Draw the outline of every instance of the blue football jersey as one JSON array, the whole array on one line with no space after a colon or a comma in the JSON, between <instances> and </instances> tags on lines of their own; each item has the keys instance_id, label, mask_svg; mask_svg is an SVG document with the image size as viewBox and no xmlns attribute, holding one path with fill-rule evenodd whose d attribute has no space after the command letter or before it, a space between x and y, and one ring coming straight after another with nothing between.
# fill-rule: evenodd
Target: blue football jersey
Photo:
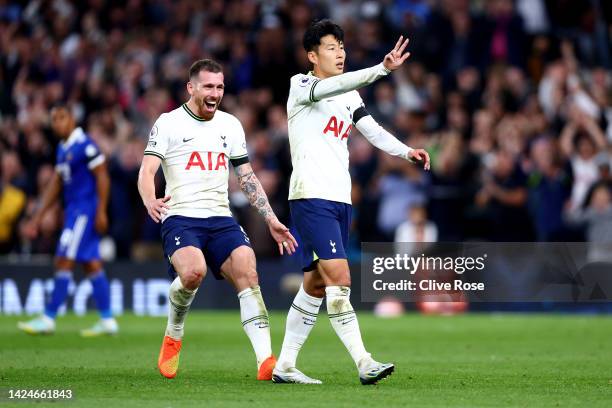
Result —
<instances>
[{"instance_id":1,"label":"blue football jersey","mask_svg":"<svg viewBox=\"0 0 612 408\"><path fill-rule=\"evenodd\" d=\"M91 170L100 164L104 162L104 157L101 153L96 145L79 126L74 130L66 141L60 143L57 150L57 155L56 168L63 180L63 186L64 204L67 211L92 211L97 205L97 195L96 180L94 175Z\"/></svg>"}]
</instances>

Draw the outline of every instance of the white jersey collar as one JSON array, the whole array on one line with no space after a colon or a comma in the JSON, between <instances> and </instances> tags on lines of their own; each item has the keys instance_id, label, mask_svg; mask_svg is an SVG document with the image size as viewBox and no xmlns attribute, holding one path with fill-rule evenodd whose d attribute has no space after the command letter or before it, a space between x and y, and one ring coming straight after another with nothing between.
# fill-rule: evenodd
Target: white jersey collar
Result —
<instances>
[{"instance_id":1,"label":"white jersey collar","mask_svg":"<svg viewBox=\"0 0 612 408\"><path fill-rule=\"evenodd\" d=\"M68 138L62 144L63 148L68 148L73 144L78 141L81 140L84 135L84 130L80 127L78 127L73 130Z\"/></svg>"}]
</instances>

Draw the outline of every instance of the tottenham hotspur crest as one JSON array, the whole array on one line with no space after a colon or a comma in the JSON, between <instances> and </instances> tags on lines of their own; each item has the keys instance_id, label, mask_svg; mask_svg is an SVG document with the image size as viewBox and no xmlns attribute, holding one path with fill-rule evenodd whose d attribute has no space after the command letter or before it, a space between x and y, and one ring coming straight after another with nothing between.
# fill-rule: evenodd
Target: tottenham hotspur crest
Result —
<instances>
[{"instance_id":1,"label":"tottenham hotspur crest","mask_svg":"<svg viewBox=\"0 0 612 408\"><path fill-rule=\"evenodd\" d=\"M336 253L337 251L335 247L336 245L336 243L331 241L330 239L329 243L330 241L330 245L332 248L332 253Z\"/></svg>"}]
</instances>

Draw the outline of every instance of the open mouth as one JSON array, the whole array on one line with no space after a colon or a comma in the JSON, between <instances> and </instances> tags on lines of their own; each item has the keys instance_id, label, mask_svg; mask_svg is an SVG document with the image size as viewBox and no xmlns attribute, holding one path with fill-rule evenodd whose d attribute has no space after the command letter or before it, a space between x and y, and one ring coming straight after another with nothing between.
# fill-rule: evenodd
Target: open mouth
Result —
<instances>
[{"instance_id":1,"label":"open mouth","mask_svg":"<svg viewBox=\"0 0 612 408\"><path fill-rule=\"evenodd\" d=\"M336 67L341 70L342 69L344 68L344 64L342 61L342 63L338 63L337 62Z\"/></svg>"},{"instance_id":2,"label":"open mouth","mask_svg":"<svg viewBox=\"0 0 612 408\"><path fill-rule=\"evenodd\" d=\"M204 101L203 107L205 111L210 112L214 112L217 107L217 102L215 101Z\"/></svg>"}]
</instances>

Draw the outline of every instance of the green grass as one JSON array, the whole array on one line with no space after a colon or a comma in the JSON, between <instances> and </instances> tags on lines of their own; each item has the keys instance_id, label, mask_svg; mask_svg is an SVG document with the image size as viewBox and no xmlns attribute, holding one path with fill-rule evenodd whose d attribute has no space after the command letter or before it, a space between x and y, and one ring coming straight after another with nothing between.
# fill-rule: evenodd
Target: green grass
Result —
<instances>
[{"instance_id":1,"label":"green grass","mask_svg":"<svg viewBox=\"0 0 612 408\"><path fill-rule=\"evenodd\" d=\"M381 320L363 312L359 316L366 345L378 360L396 362L397 372L377 386L360 386L354 366L323 313L300 355L299 366L306 373L323 380L323 386L278 385L255 381L255 361L248 341L241 328L238 311L230 312L191 313L188 318L179 374L174 380L165 380L156 371L156 361L166 319L124 316L119 319L122 331L117 338L80 339L77 330L95 321L95 316L59 318L57 332L54 336L35 337L16 332L16 317L0 317L0 388L72 389L76 397L72 402L18 403L14 406L121 407L229 407L330 407L353 406L382 407L519 406L523 407L612 406L612 321L610 317L547 315L499 315L475 314L456 317L429 317L410 315L395 320ZM284 329L284 312L271 315L274 351L278 354ZM0 407L10 406L5 398Z\"/></svg>"}]
</instances>

